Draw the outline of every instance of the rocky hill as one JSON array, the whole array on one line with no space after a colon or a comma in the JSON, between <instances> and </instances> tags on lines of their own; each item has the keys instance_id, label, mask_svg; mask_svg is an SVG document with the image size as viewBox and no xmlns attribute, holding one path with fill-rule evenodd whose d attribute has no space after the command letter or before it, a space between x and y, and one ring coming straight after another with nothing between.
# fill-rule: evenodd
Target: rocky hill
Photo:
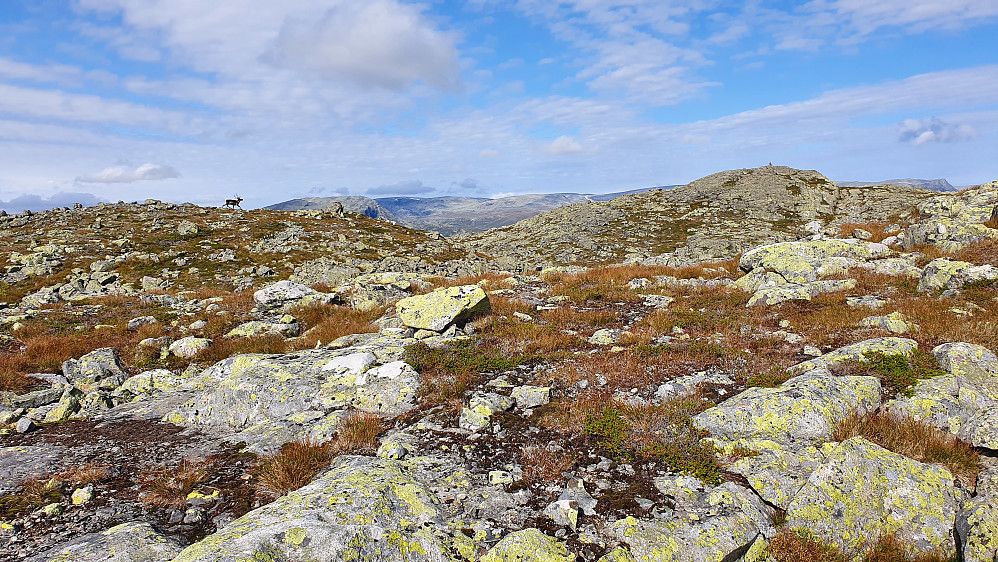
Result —
<instances>
[{"instance_id":1,"label":"rocky hill","mask_svg":"<svg viewBox=\"0 0 998 562\"><path fill-rule=\"evenodd\" d=\"M0 560L214 562L238 560L544 562L783 562L817 560L994 562L998 551L998 181L951 195L911 191L907 203L882 189L840 189L816 172L768 168L717 173L675 191L629 195L630 205L580 204L570 240L594 242L590 249L558 247L594 262L615 256L604 214L654 252L703 233L735 235L727 250L741 249L738 259L668 265L641 259L595 267L561 266L526 272L525 244L486 256L437 235L346 212L208 209L153 201L0 216L4 265L0 299ZM554 224L566 207L535 218Z\"/></svg>"},{"instance_id":2,"label":"rocky hill","mask_svg":"<svg viewBox=\"0 0 998 562\"><path fill-rule=\"evenodd\" d=\"M323 211L332 207L338 203L342 205L345 211L364 215L370 218L379 218L398 223L398 218L388 209L382 206L380 202L374 199L362 196L338 196L336 197L314 197L294 199L266 207L267 210L294 211Z\"/></svg>"},{"instance_id":3,"label":"rocky hill","mask_svg":"<svg viewBox=\"0 0 998 562\"><path fill-rule=\"evenodd\" d=\"M759 168L721 172L670 190L661 189L617 198L607 202L591 202L559 208L508 227L459 238L462 242L483 253L511 257L525 268L561 264L593 264L627 260L670 265L678 265L711 259L726 259L759 244L797 239L805 225L819 232L852 222L888 221L909 218L916 202L936 194L919 188L882 187L842 188L815 171L803 171L781 166L768 166Z\"/></svg>"}]
</instances>

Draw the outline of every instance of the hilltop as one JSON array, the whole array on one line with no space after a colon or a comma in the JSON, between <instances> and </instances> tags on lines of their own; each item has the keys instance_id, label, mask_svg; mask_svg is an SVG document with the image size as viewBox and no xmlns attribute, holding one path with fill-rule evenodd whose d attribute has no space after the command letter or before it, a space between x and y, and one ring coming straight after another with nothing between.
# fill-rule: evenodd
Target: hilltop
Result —
<instances>
[{"instance_id":1,"label":"hilltop","mask_svg":"<svg viewBox=\"0 0 998 562\"><path fill-rule=\"evenodd\" d=\"M817 172L768 167L720 172L681 187L559 207L511 226L459 239L398 225L335 205L296 211L219 209L148 201L0 216L4 263L0 285L0 560L192 562L235 560L546 562L881 560L896 561L995 560L998 542L998 356L998 180L957 193L838 186Z\"/></svg>"},{"instance_id":2,"label":"hilltop","mask_svg":"<svg viewBox=\"0 0 998 562\"><path fill-rule=\"evenodd\" d=\"M507 227L458 238L482 253L509 256L528 267L577 263L583 265L627 260L668 265L680 265L713 259L727 259L760 244L797 239L805 225L817 221L816 231L833 230L844 223L898 220L908 217L918 201L937 195L927 190L911 187L883 186L860 188L842 188L816 171L804 171L781 166L766 167L720 172L670 190L656 190L619 197L607 202L591 202L559 208Z\"/></svg>"}]
</instances>

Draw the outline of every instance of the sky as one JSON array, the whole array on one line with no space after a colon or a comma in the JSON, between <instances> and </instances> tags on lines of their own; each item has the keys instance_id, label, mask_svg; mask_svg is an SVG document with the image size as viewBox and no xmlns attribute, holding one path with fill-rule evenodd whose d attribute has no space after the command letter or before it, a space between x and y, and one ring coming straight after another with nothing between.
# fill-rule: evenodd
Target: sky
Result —
<instances>
[{"instance_id":1,"label":"sky","mask_svg":"<svg viewBox=\"0 0 998 562\"><path fill-rule=\"evenodd\" d=\"M528 193L602 193L687 182L722 170L777 164L816 170L838 181L941 177L958 186L998 180L998 4L995 0L814 0L807 2L684 0L430 0L419 3L397 0L0 0L0 208L15 212L102 201L157 199L217 206L238 194L249 209L303 196L500 196Z\"/></svg>"}]
</instances>

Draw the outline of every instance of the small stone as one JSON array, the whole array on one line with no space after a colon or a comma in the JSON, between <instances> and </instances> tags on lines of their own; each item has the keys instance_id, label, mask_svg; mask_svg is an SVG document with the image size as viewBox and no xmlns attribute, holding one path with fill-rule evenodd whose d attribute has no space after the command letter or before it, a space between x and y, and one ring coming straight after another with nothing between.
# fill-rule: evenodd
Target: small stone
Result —
<instances>
[{"instance_id":1,"label":"small stone","mask_svg":"<svg viewBox=\"0 0 998 562\"><path fill-rule=\"evenodd\" d=\"M518 407L526 409L533 408L550 403L550 387L541 387L525 385L513 388L512 395Z\"/></svg>"},{"instance_id":2,"label":"small stone","mask_svg":"<svg viewBox=\"0 0 998 562\"><path fill-rule=\"evenodd\" d=\"M157 322L156 318L152 316L144 316L130 319L127 324L127 329L130 331L136 331L143 326L153 324Z\"/></svg>"},{"instance_id":3,"label":"small stone","mask_svg":"<svg viewBox=\"0 0 998 562\"><path fill-rule=\"evenodd\" d=\"M93 499L94 495L94 486L91 484L81 488L75 489L71 496L73 505L81 505L86 503Z\"/></svg>"},{"instance_id":4,"label":"small stone","mask_svg":"<svg viewBox=\"0 0 998 562\"><path fill-rule=\"evenodd\" d=\"M512 474L508 472L500 470L494 470L489 472L489 483L493 485L499 485L514 483L514 478Z\"/></svg>"},{"instance_id":5,"label":"small stone","mask_svg":"<svg viewBox=\"0 0 998 562\"><path fill-rule=\"evenodd\" d=\"M37 429L37 425L35 425L34 421L27 417L23 417L19 419L15 427L16 433L24 434L29 432L35 429Z\"/></svg>"}]
</instances>

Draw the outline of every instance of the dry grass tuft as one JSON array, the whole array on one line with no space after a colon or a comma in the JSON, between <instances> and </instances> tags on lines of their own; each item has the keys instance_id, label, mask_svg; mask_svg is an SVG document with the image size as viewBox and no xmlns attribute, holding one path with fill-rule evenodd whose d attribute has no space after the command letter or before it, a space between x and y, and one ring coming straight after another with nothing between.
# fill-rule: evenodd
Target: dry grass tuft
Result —
<instances>
[{"instance_id":1,"label":"dry grass tuft","mask_svg":"<svg viewBox=\"0 0 998 562\"><path fill-rule=\"evenodd\" d=\"M187 496L209 477L212 465L208 462L184 458L174 469L164 467L143 472L140 476L141 501L151 505L181 509L187 505Z\"/></svg>"},{"instance_id":2,"label":"dry grass tuft","mask_svg":"<svg viewBox=\"0 0 998 562\"><path fill-rule=\"evenodd\" d=\"M880 242L889 236L884 230L890 223L878 221L864 223L856 223L848 222L840 225L838 234L840 238L851 238L855 229L862 229L871 233L872 237L867 241L874 242Z\"/></svg>"},{"instance_id":3,"label":"dry grass tuft","mask_svg":"<svg viewBox=\"0 0 998 562\"><path fill-rule=\"evenodd\" d=\"M832 437L837 441L843 441L855 436L861 436L887 449L920 462L938 464L947 468L953 475L969 485L973 484L981 467L979 455L970 445L959 440L954 436L907 416L901 416L890 413L873 413L864 416L854 413L837 424Z\"/></svg>"},{"instance_id":4,"label":"dry grass tuft","mask_svg":"<svg viewBox=\"0 0 998 562\"><path fill-rule=\"evenodd\" d=\"M863 562L950 562L956 559L940 552L930 552L912 553L909 545L903 542L894 534L888 534L880 537L863 558Z\"/></svg>"},{"instance_id":5,"label":"dry grass tuft","mask_svg":"<svg viewBox=\"0 0 998 562\"><path fill-rule=\"evenodd\" d=\"M998 215L993 216L983 223L982 224L987 227L994 229L998 229Z\"/></svg>"},{"instance_id":6,"label":"dry grass tuft","mask_svg":"<svg viewBox=\"0 0 998 562\"><path fill-rule=\"evenodd\" d=\"M326 304L296 308L291 313L300 323L304 324L306 331L300 340L293 345L299 349L315 347L317 343L327 344L345 335L375 332L379 331L379 327L371 323L384 313L385 309L381 308L365 311L343 306Z\"/></svg>"},{"instance_id":7,"label":"dry grass tuft","mask_svg":"<svg viewBox=\"0 0 998 562\"><path fill-rule=\"evenodd\" d=\"M328 466L333 454L333 445L329 442L318 443L307 439L285 443L278 453L261 458L252 473L257 477L256 487L263 495L276 498L309 484L322 469Z\"/></svg>"},{"instance_id":8,"label":"dry grass tuft","mask_svg":"<svg viewBox=\"0 0 998 562\"><path fill-rule=\"evenodd\" d=\"M378 435L385 429L383 420L380 416L368 412L354 411L346 416L339 427L336 437L332 442L332 450L334 454L372 453L376 448Z\"/></svg>"},{"instance_id":9,"label":"dry grass tuft","mask_svg":"<svg viewBox=\"0 0 998 562\"><path fill-rule=\"evenodd\" d=\"M815 537L807 529L797 529L781 528L769 543L769 554L778 562L845 562L849 559L841 553L837 547L826 543Z\"/></svg>"},{"instance_id":10,"label":"dry grass tuft","mask_svg":"<svg viewBox=\"0 0 998 562\"><path fill-rule=\"evenodd\" d=\"M111 476L112 472L110 465L101 464L92 461L78 467L71 468L58 474L56 478L75 487L80 487L99 482L106 479Z\"/></svg>"},{"instance_id":11,"label":"dry grass tuft","mask_svg":"<svg viewBox=\"0 0 998 562\"><path fill-rule=\"evenodd\" d=\"M531 485L539 483L545 484L563 481L563 473L569 471L575 463L575 457L563 450L552 451L543 446L531 445L523 448L521 452L521 465L523 472L522 477L524 484Z\"/></svg>"},{"instance_id":12,"label":"dry grass tuft","mask_svg":"<svg viewBox=\"0 0 998 562\"><path fill-rule=\"evenodd\" d=\"M33 478L21 482L17 490L13 493L0 497L0 517L7 518L16 517L30 513L48 504L60 501L62 497L61 490L61 482L55 478Z\"/></svg>"}]
</instances>

